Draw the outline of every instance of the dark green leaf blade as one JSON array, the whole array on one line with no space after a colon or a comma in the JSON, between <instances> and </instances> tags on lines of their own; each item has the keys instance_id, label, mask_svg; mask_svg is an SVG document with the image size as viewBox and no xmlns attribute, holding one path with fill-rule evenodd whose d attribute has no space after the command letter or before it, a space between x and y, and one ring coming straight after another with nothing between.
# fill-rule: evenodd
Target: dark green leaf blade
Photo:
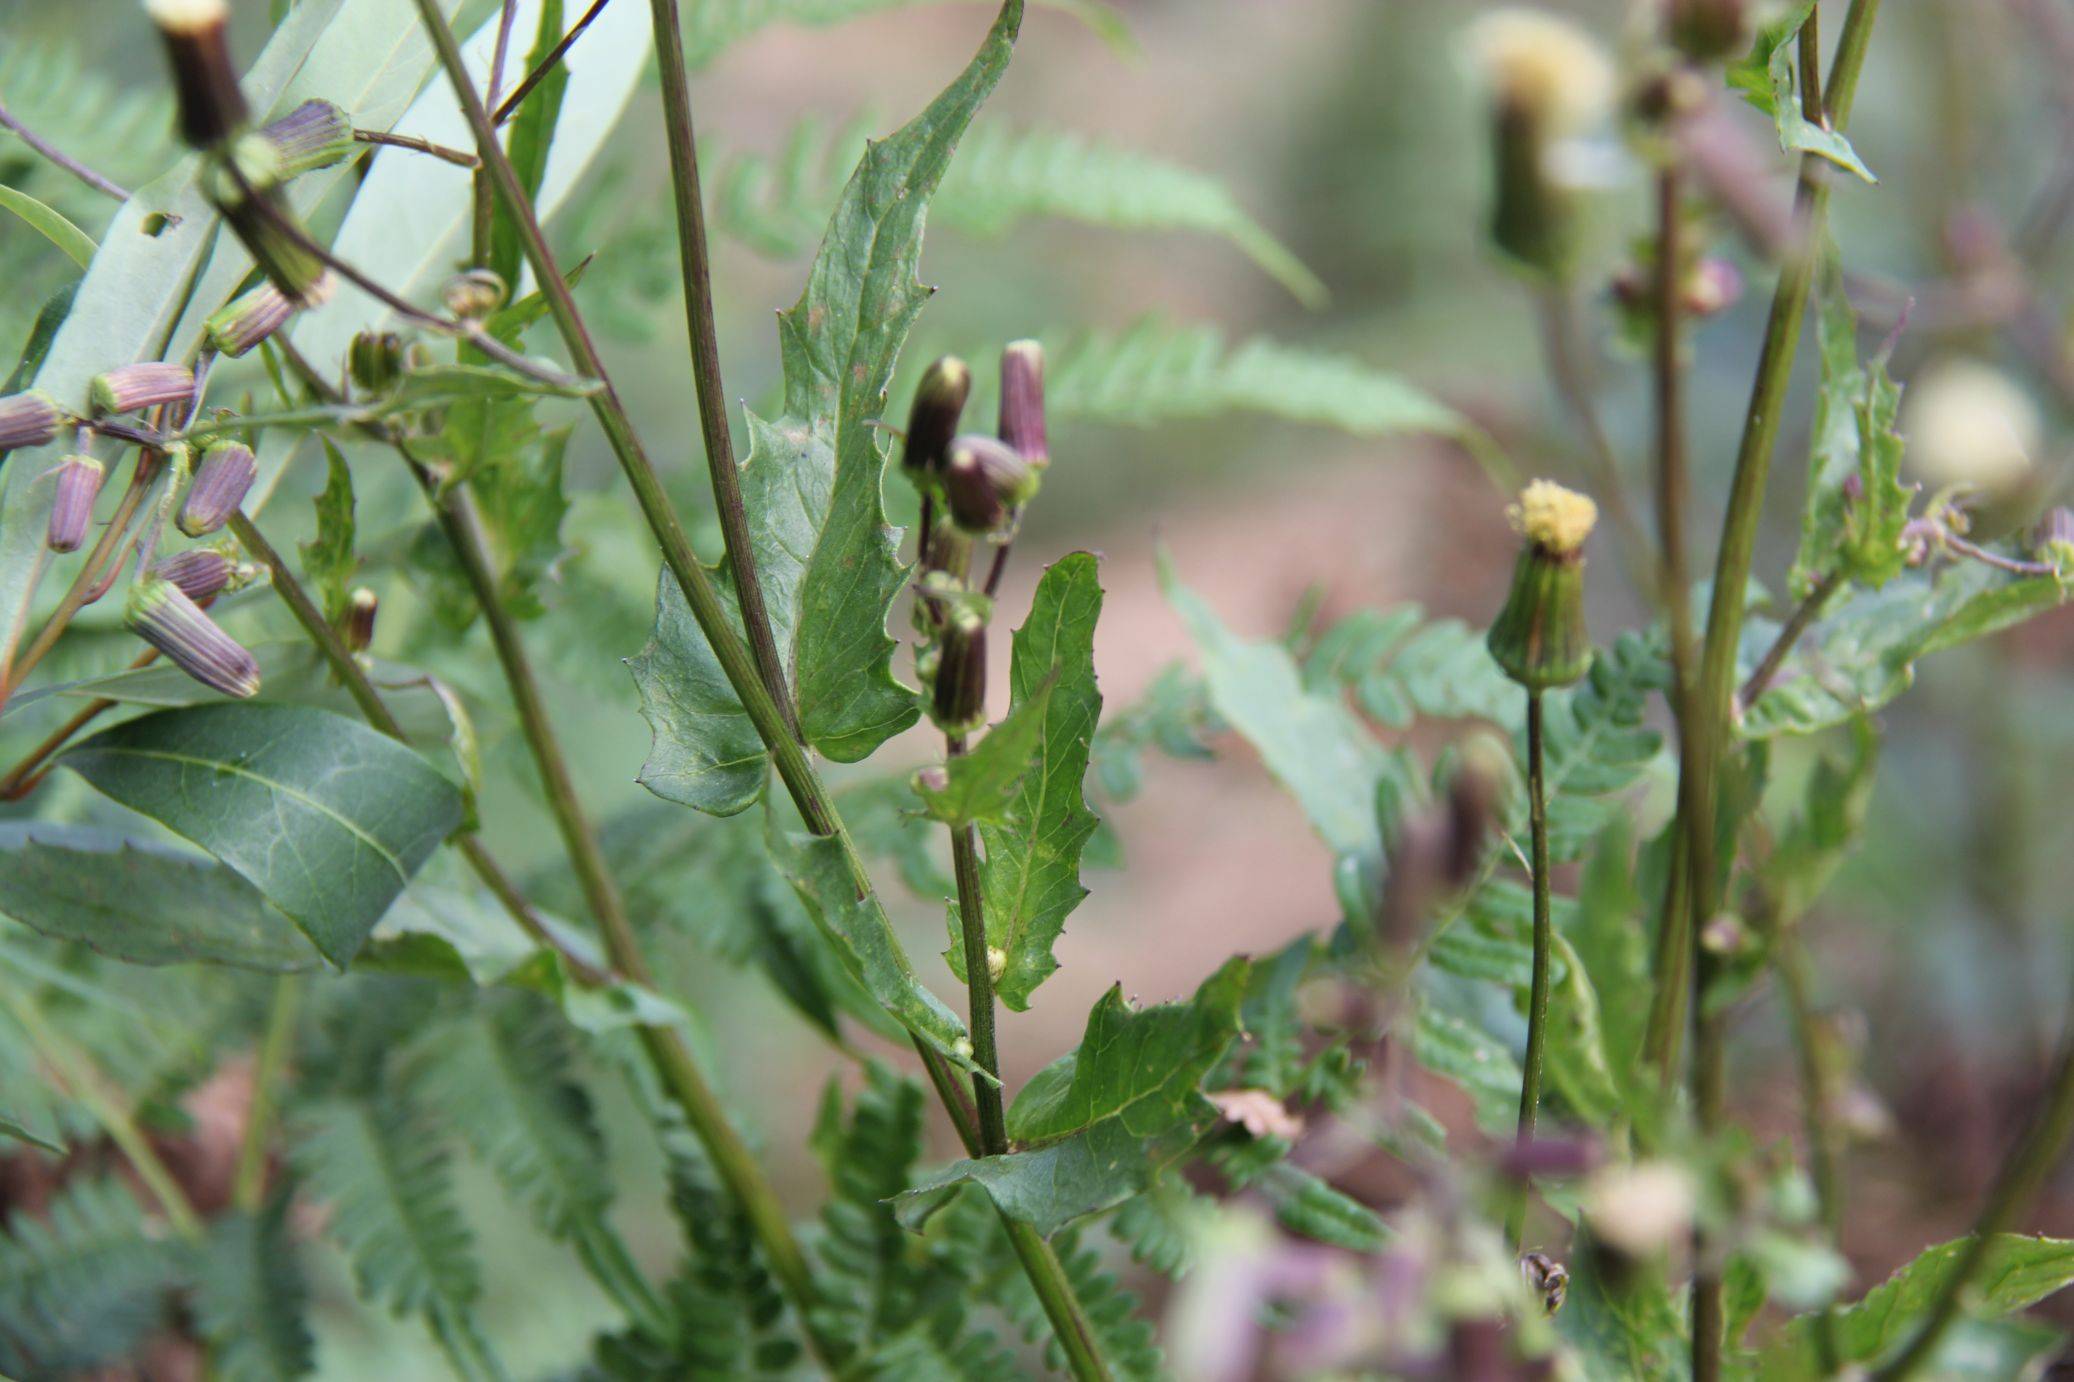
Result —
<instances>
[{"instance_id":1,"label":"dark green leaf blade","mask_svg":"<svg viewBox=\"0 0 2074 1382\"><path fill-rule=\"evenodd\" d=\"M430 853L462 820L459 791L417 754L356 721L312 708L261 703L202 706L149 714L105 731L68 752L59 760L108 796L184 835L238 872L299 926L329 961L341 967L349 963L377 921Z\"/></svg>"},{"instance_id":2,"label":"dark green leaf blade","mask_svg":"<svg viewBox=\"0 0 2074 1382\"><path fill-rule=\"evenodd\" d=\"M1008 811L1024 779L1035 769L1031 759L1044 731L1045 714L1054 684L1047 680L1033 697L1017 705L972 748L942 764L942 786L934 785L927 769L913 780L926 815L955 829L981 822L997 822Z\"/></svg>"}]
</instances>

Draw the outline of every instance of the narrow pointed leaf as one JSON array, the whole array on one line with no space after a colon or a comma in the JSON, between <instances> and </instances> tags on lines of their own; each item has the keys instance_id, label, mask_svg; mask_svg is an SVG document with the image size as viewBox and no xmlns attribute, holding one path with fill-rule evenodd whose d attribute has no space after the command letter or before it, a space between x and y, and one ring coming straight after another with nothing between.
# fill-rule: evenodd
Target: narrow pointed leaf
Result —
<instances>
[{"instance_id":1,"label":"narrow pointed leaf","mask_svg":"<svg viewBox=\"0 0 2074 1382\"><path fill-rule=\"evenodd\" d=\"M1044 732L1046 710L1053 691L1053 682L1047 679L1032 698L1017 705L969 750L943 763L944 784L940 789L918 774L914 787L927 817L955 828L982 822L998 822L1012 805L1025 778L1038 767L1032 761Z\"/></svg>"}]
</instances>

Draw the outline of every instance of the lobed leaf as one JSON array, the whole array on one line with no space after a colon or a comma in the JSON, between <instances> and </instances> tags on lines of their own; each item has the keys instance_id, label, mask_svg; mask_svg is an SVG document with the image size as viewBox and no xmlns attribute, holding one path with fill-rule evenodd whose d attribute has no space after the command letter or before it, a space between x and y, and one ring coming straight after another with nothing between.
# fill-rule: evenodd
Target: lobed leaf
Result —
<instances>
[{"instance_id":1,"label":"lobed leaf","mask_svg":"<svg viewBox=\"0 0 2074 1382\"><path fill-rule=\"evenodd\" d=\"M1811 153L1848 170L1870 184L1878 181L1841 132L1806 119L1798 96L1793 50L1794 39L1816 7L1816 0L1797 0L1760 28L1749 55L1727 67L1728 85L1741 91L1749 103L1773 118L1782 151L1789 153Z\"/></svg>"},{"instance_id":2,"label":"lobed leaf","mask_svg":"<svg viewBox=\"0 0 2074 1382\"><path fill-rule=\"evenodd\" d=\"M984 821L997 821L1008 811L1025 777L1035 769L1031 760L1044 732L1046 707L1053 687L1048 680L1031 700L1018 705L965 753L951 757L942 765L943 785L937 788L924 774L917 774L913 783L926 817L957 829Z\"/></svg>"},{"instance_id":3,"label":"lobed leaf","mask_svg":"<svg viewBox=\"0 0 2074 1382\"><path fill-rule=\"evenodd\" d=\"M235 1210L213 1221L197 1267L193 1307L198 1331L209 1346L211 1374L228 1382L277 1382L306 1375L313 1370L313 1340L304 1319L309 1292L286 1223L290 1199L284 1193L256 1215Z\"/></svg>"}]
</instances>

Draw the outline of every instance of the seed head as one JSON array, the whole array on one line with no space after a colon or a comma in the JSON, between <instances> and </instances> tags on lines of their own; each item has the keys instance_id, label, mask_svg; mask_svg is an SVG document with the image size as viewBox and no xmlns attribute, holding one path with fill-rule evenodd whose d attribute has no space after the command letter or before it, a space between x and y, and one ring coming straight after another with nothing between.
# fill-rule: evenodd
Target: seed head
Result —
<instances>
[{"instance_id":1,"label":"seed head","mask_svg":"<svg viewBox=\"0 0 2074 1382\"><path fill-rule=\"evenodd\" d=\"M290 319L296 309L272 282L265 282L221 308L205 321L204 330L207 343L219 353L230 358L241 357L268 338Z\"/></svg>"},{"instance_id":2,"label":"seed head","mask_svg":"<svg viewBox=\"0 0 2074 1382\"><path fill-rule=\"evenodd\" d=\"M164 404L187 406L193 402L196 376L185 366L168 362L142 362L119 367L96 376L91 383L90 398L95 415L125 414Z\"/></svg>"},{"instance_id":3,"label":"seed head","mask_svg":"<svg viewBox=\"0 0 2074 1382\"><path fill-rule=\"evenodd\" d=\"M67 415L45 394L32 391L0 397L0 452L44 445L53 440L61 426L67 421Z\"/></svg>"},{"instance_id":4,"label":"seed head","mask_svg":"<svg viewBox=\"0 0 2074 1382\"><path fill-rule=\"evenodd\" d=\"M1493 657L1513 680L1534 691L1573 684L1587 673L1593 656L1585 621L1582 546L1596 520L1596 507L1591 500L1548 481L1537 481L1527 487L1507 515L1524 540L1506 604L1491 627L1487 641Z\"/></svg>"},{"instance_id":5,"label":"seed head","mask_svg":"<svg viewBox=\"0 0 2074 1382\"><path fill-rule=\"evenodd\" d=\"M91 524L95 502L105 477L105 469L100 461L89 455L68 455L59 463L54 498L47 531L47 545L52 552L69 553L80 547Z\"/></svg>"},{"instance_id":6,"label":"seed head","mask_svg":"<svg viewBox=\"0 0 2074 1382\"><path fill-rule=\"evenodd\" d=\"M902 469L912 482L941 473L972 385L970 370L962 360L947 355L933 362L925 371L913 398L902 456Z\"/></svg>"},{"instance_id":7,"label":"seed head","mask_svg":"<svg viewBox=\"0 0 2074 1382\"><path fill-rule=\"evenodd\" d=\"M1037 471L1009 443L982 436L964 436L953 442L943 476L943 490L953 523L966 533L1002 542L1012 536L1022 508L1036 492L1040 483Z\"/></svg>"},{"instance_id":8,"label":"seed head","mask_svg":"<svg viewBox=\"0 0 2074 1382\"><path fill-rule=\"evenodd\" d=\"M229 697L249 698L260 689L260 673L252 655L224 632L173 581L149 575L135 584L129 599L127 615L131 629L194 679Z\"/></svg>"},{"instance_id":9,"label":"seed head","mask_svg":"<svg viewBox=\"0 0 2074 1382\"><path fill-rule=\"evenodd\" d=\"M1614 69L1601 48L1588 33L1573 23L1539 11L1511 8L1489 12L1470 27L1467 37L1469 55L1497 103L1516 110L1536 125L1543 137L1557 138L1578 133L1606 115L1615 91Z\"/></svg>"},{"instance_id":10,"label":"seed head","mask_svg":"<svg viewBox=\"0 0 2074 1382\"><path fill-rule=\"evenodd\" d=\"M1015 341L1004 349L1001 367L1000 437L1031 466L1041 470L1050 463L1044 397L1044 356L1041 344L1034 340Z\"/></svg>"},{"instance_id":11,"label":"seed head","mask_svg":"<svg viewBox=\"0 0 2074 1382\"><path fill-rule=\"evenodd\" d=\"M208 447L199 463L177 518L177 526L189 537L200 537L217 530L237 511L257 475L256 457L249 447L234 441L218 441Z\"/></svg>"}]
</instances>

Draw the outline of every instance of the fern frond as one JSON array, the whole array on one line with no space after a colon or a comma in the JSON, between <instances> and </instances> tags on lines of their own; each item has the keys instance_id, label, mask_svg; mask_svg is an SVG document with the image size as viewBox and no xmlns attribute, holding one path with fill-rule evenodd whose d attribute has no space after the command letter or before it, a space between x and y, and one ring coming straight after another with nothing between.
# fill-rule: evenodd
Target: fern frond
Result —
<instances>
[{"instance_id":1,"label":"fern frond","mask_svg":"<svg viewBox=\"0 0 2074 1382\"><path fill-rule=\"evenodd\" d=\"M1076 1231L1066 1230L1051 1241L1100 1348L1118 1382L1153 1382L1166 1376L1164 1359L1156 1342L1154 1326L1139 1315L1136 1297L1120 1285L1116 1277L1103 1269L1095 1249L1081 1245ZM1064 1370L1064 1356L1038 1298L1023 1275L1012 1267L998 1278L1000 1305L1029 1342L1045 1341L1046 1362L1055 1370Z\"/></svg>"},{"instance_id":2,"label":"fern frond","mask_svg":"<svg viewBox=\"0 0 2074 1382\"><path fill-rule=\"evenodd\" d=\"M313 1343L303 1318L308 1292L286 1225L288 1197L283 1194L257 1216L235 1212L215 1221L197 1273L193 1303L197 1329L210 1348L211 1375L225 1382L275 1382L305 1375L311 1370Z\"/></svg>"},{"instance_id":3,"label":"fern frond","mask_svg":"<svg viewBox=\"0 0 2074 1382\"><path fill-rule=\"evenodd\" d=\"M1632 786L1661 752L1662 736L1645 722L1649 698L1669 686L1669 669L1663 652L1650 637L1630 631L1600 653L1585 681L1569 692L1545 697L1545 769L1548 799L1549 849L1554 862L1572 862L1583 857L1619 806L1612 796ZM1524 803L1515 828L1525 831ZM1523 729L1519 761L1525 762Z\"/></svg>"},{"instance_id":4,"label":"fern frond","mask_svg":"<svg viewBox=\"0 0 2074 1382\"><path fill-rule=\"evenodd\" d=\"M1162 1174L1147 1189L1122 1205L1110 1222L1111 1233L1128 1248L1135 1262L1175 1280L1186 1274L1194 1262L1199 1238L1215 1213L1213 1202L1193 1190L1179 1174Z\"/></svg>"},{"instance_id":5,"label":"fern frond","mask_svg":"<svg viewBox=\"0 0 2074 1382\"><path fill-rule=\"evenodd\" d=\"M1336 682L1350 689L1363 710L1386 727L1403 730L1419 717L1442 719L1474 718L1507 724L1520 714L1520 693L1489 655L1482 632L1456 619L1427 620L1419 605L1403 605L1387 610L1362 609L1322 634L1305 659L1305 683L1314 689Z\"/></svg>"},{"instance_id":6,"label":"fern frond","mask_svg":"<svg viewBox=\"0 0 2074 1382\"><path fill-rule=\"evenodd\" d=\"M180 1281L184 1266L183 1248L153 1235L135 1198L116 1180L82 1177L67 1184L50 1205L47 1219L16 1211L0 1238L0 1374L20 1378L69 1376L121 1360L166 1317L168 1291Z\"/></svg>"},{"instance_id":7,"label":"fern frond","mask_svg":"<svg viewBox=\"0 0 2074 1382\"><path fill-rule=\"evenodd\" d=\"M1147 317L1121 333L1088 333L1051 344L1046 401L1054 417L1140 426L1242 411L1333 427L1359 436L1430 432L1468 438L1474 431L1460 415L1400 377L1368 367L1349 356L1253 338L1232 346L1215 327L1178 325Z\"/></svg>"},{"instance_id":8,"label":"fern frond","mask_svg":"<svg viewBox=\"0 0 2074 1382\"><path fill-rule=\"evenodd\" d=\"M906 1189L921 1148L922 1093L917 1085L873 1063L847 1122L840 1119L837 1087L831 1084L814 1143L834 1190L824 1212L815 1250L828 1283L825 1332L862 1355L899 1332L913 1318L920 1243L898 1225L886 1202Z\"/></svg>"}]
</instances>

